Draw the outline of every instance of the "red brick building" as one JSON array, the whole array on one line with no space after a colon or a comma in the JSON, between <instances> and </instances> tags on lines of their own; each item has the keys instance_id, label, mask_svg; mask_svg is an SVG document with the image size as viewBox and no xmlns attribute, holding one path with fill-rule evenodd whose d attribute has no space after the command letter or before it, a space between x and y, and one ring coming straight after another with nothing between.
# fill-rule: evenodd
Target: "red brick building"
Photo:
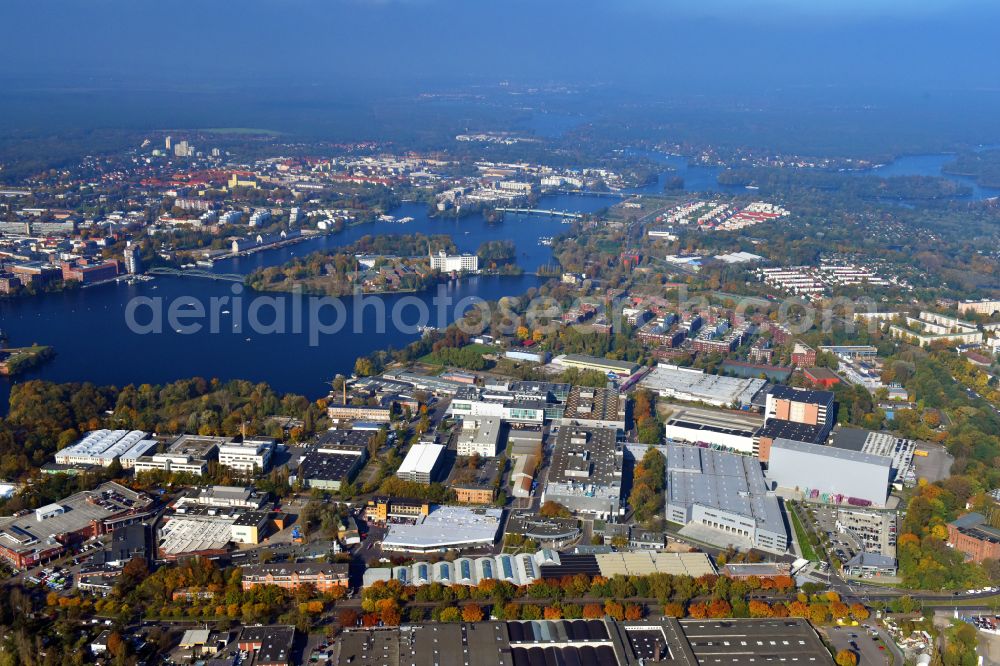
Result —
<instances>
[{"instance_id":1,"label":"red brick building","mask_svg":"<svg viewBox=\"0 0 1000 666\"><path fill-rule=\"evenodd\" d=\"M242 586L245 591L258 586L272 585L291 590L306 586L311 586L321 593L326 593L338 587L348 587L348 564L338 563L327 564L313 563L272 563L274 564L251 565L242 568Z\"/></svg>"},{"instance_id":2,"label":"red brick building","mask_svg":"<svg viewBox=\"0 0 1000 666\"><path fill-rule=\"evenodd\" d=\"M1000 529L990 526L984 515L977 513L969 513L948 524L948 544L966 555L966 559L978 562L988 559L995 559L1000 558Z\"/></svg>"},{"instance_id":3,"label":"red brick building","mask_svg":"<svg viewBox=\"0 0 1000 666\"><path fill-rule=\"evenodd\" d=\"M826 389L832 388L836 384L840 383L841 379L837 374L828 368L818 367L808 367L803 370L803 376L815 386Z\"/></svg>"}]
</instances>

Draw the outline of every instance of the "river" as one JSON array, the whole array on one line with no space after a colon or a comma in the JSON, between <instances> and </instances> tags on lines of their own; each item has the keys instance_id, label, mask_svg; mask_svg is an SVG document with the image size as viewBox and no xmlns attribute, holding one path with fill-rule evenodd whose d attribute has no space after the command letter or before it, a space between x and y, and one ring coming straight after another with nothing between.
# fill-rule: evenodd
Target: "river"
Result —
<instances>
[{"instance_id":1,"label":"river","mask_svg":"<svg viewBox=\"0 0 1000 666\"><path fill-rule=\"evenodd\" d=\"M162 383L193 376L226 379L240 378L267 382L280 392L294 392L314 398L325 394L325 384L337 374L352 371L355 358L379 349L403 347L421 335L411 328L416 324L447 325L460 311L452 304L439 311L440 295L456 303L470 296L492 301L506 295L518 295L545 281L533 275L468 277L445 284L442 291L382 297L387 314L405 301L411 303L401 314L411 330L399 331L389 323L380 331L375 306L368 306L356 317L356 298L342 299L346 310L340 332L318 335L318 344L311 344L308 318L309 298L303 303L302 331L294 333L291 297L285 297L285 333L257 334L248 326L252 293L233 294L234 283L195 278L158 276L153 280L132 285L118 283L10 301L0 301L0 326L8 333L12 347L36 343L54 346L56 359L17 380L40 378L55 381L89 381L97 384ZM567 228L558 218L507 214L503 223L491 224L478 214L459 219L429 218L424 204L403 203L392 215L415 218L407 224L380 222L350 227L338 234L325 235L280 248L216 262L213 272L246 274L259 267L278 265L293 257L347 245L368 234L450 234L461 251L474 253L484 240L509 239L517 245L518 263L530 272L551 261L551 248L538 243L540 237L556 235ZM158 299L162 305L139 307L135 320L150 323L152 306L165 313L170 303L191 296L208 308L213 298L231 300L219 310L219 331L214 333L206 320L201 332L181 333L165 322L161 333L136 334L126 322L126 305L134 298ZM591 196L555 195L542 197L539 207L574 212L593 212L616 202L612 199ZM7 409L11 381L0 378L0 412ZM424 304L432 319L421 321L414 300ZM262 308L259 319L266 324L274 320L272 308ZM327 308L319 317L328 324L336 320L336 312ZM242 316L243 327L233 326L233 316ZM242 301L239 309L231 304L238 295Z\"/></svg>"}]
</instances>

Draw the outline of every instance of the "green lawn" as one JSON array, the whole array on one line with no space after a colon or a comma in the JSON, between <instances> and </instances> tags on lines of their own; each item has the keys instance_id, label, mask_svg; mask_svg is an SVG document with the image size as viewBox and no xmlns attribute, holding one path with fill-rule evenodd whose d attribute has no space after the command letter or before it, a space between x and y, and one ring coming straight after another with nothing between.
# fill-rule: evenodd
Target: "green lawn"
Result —
<instances>
[{"instance_id":1,"label":"green lawn","mask_svg":"<svg viewBox=\"0 0 1000 666\"><path fill-rule=\"evenodd\" d=\"M799 543L802 553L802 557L811 561L821 561L812 545L805 530L800 521L796 510L790 510L789 512L796 535L796 539Z\"/></svg>"}]
</instances>

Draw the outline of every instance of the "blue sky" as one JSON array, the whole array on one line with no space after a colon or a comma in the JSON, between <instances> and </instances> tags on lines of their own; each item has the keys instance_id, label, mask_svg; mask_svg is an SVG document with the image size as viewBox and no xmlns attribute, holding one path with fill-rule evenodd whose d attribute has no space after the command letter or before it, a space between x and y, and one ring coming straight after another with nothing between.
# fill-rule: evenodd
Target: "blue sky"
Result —
<instances>
[{"instance_id":1,"label":"blue sky","mask_svg":"<svg viewBox=\"0 0 1000 666\"><path fill-rule=\"evenodd\" d=\"M0 45L0 76L60 80L94 76L108 83L140 80L212 84L259 79L303 84L340 82L400 86L498 80L608 82L634 87L676 87L682 90L768 86L863 86L925 89L1000 87L1000 58L994 26L1000 24L1000 3L970 0L511 0L246 0L236 3L220 0L4 0L0 5L0 23L9 26Z\"/></svg>"}]
</instances>

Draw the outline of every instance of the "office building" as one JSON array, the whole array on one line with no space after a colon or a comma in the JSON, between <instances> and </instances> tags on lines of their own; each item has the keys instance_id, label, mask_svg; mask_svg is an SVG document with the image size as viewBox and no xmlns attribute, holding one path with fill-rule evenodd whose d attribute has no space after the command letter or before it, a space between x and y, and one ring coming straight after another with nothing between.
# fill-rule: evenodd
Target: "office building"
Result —
<instances>
[{"instance_id":1,"label":"office building","mask_svg":"<svg viewBox=\"0 0 1000 666\"><path fill-rule=\"evenodd\" d=\"M777 554L784 554L788 547L788 532L777 497L769 491L758 461L751 457L681 444L668 444L667 449L667 487L666 514L668 520L685 526L681 533L724 547L731 545L741 549L755 548Z\"/></svg>"},{"instance_id":2,"label":"office building","mask_svg":"<svg viewBox=\"0 0 1000 666\"><path fill-rule=\"evenodd\" d=\"M396 473L397 477L403 480L426 484L430 484L435 481L445 460L443 455L446 447L440 444L424 443L417 443L412 445Z\"/></svg>"},{"instance_id":3,"label":"office building","mask_svg":"<svg viewBox=\"0 0 1000 666\"><path fill-rule=\"evenodd\" d=\"M891 478L891 458L840 448L782 439L778 439L771 445L767 477L768 482L774 487L801 492L804 497L837 503L845 502L857 506L873 505L879 507L885 505Z\"/></svg>"},{"instance_id":4,"label":"office building","mask_svg":"<svg viewBox=\"0 0 1000 666\"><path fill-rule=\"evenodd\" d=\"M542 500L556 502L577 513L591 514L601 519L613 521L621 510L622 476L624 454L618 443L616 430L611 428L594 428L568 425L560 428L557 434L552 459Z\"/></svg>"},{"instance_id":5,"label":"office building","mask_svg":"<svg viewBox=\"0 0 1000 666\"><path fill-rule=\"evenodd\" d=\"M798 341L794 344L791 356L792 364L800 368L815 366L817 359L817 354L815 350L802 342Z\"/></svg>"},{"instance_id":6,"label":"office building","mask_svg":"<svg viewBox=\"0 0 1000 666\"><path fill-rule=\"evenodd\" d=\"M462 423L462 430L458 437L457 452L458 456L470 456L477 455L484 458L493 458L500 452L501 426L501 418L488 416L477 418L473 417L464 419Z\"/></svg>"},{"instance_id":7,"label":"office building","mask_svg":"<svg viewBox=\"0 0 1000 666\"><path fill-rule=\"evenodd\" d=\"M245 439L241 442L230 442L220 445L218 451L219 464L235 470L245 475L250 475L267 472L270 468L271 460L275 447L274 439L263 438L265 439Z\"/></svg>"},{"instance_id":8,"label":"office building","mask_svg":"<svg viewBox=\"0 0 1000 666\"><path fill-rule=\"evenodd\" d=\"M369 500L365 509L365 519L380 524L385 524L392 519L409 520L418 520L430 514L431 506L428 501L406 498L378 496Z\"/></svg>"}]
</instances>

